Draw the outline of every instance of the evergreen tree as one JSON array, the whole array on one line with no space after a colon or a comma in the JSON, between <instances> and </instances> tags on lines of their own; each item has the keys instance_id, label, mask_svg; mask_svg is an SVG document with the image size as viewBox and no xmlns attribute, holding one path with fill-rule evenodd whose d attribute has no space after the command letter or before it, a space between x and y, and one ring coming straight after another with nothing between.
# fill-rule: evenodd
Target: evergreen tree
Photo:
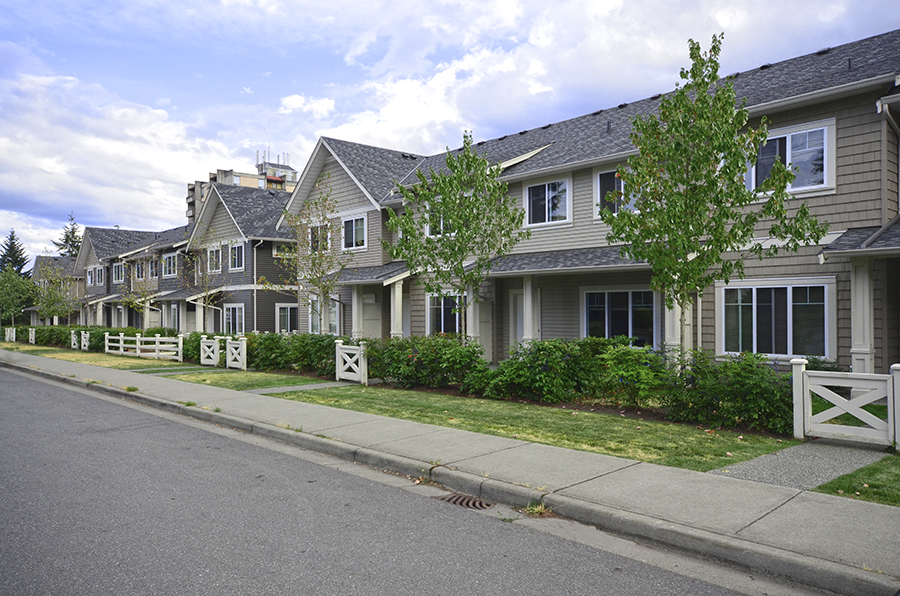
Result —
<instances>
[{"instance_id":1,"label":"evergreen tree","mask_svg":"<svg viewBox=\"0 0 900 596\"><path fill-rule=\"evenodd\" d=\"M22 271L28 265L28 258L22 245L12 228L0 247L0 272L10 267L21 277L28 277L28 273Z\"/></svg>"},{"instance_id":2,"label":"evergreen tree","mask_svg":"<svg viewBox=\"0 0 900 596\"><path fill-rule=\"evenodd\" d=\"M82 238L79 229L72 212L68 215L69 223L63 228L63 233L59 241L53 240L53 244L60 255L67 256L76 257L80 249Z\"/></svg>"}]
</instances>

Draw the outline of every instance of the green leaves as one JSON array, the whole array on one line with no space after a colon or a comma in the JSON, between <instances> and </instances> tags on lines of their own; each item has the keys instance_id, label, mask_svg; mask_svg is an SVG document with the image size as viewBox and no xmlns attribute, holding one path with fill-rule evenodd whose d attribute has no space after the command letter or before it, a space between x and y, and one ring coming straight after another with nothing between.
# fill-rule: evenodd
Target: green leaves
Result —
<instances>
[{"instance_id":1,"label":"green leaves","mask_svg":"<svg viewBox=\"0 0 900 596\"><path fill-rule=\"evenodd\" d=\"M718 61L723 35L713 36L709 52L703 53L698 43L688 40L692 66L680 72L685 84L661 99L658 114L634 118L631 141L640 152L617 170L627 192L636 196L635 210L615 214L603 208L599 217L610 226L609 243L623 243L623 255L648 262L653 268L651 288L663 294L667 308L689 305L692 295L718 280L728 281L732 276L743 277L745 259L751 255L762 257L775 255L780 249L794 251L801 245L818 242L827 231L827 224L818 223L805 204L794 208L786 189L795 176L781 163L777 161L768 180L750 191L744 181L748 163L755 162L759 148L764 145L768 134L764 118L758 129L745 129L750 116L743 103L738 106L731 81L718 79ZM782 242L764 244L760 239L767 236Z\"/></svg>"}]
</instances>

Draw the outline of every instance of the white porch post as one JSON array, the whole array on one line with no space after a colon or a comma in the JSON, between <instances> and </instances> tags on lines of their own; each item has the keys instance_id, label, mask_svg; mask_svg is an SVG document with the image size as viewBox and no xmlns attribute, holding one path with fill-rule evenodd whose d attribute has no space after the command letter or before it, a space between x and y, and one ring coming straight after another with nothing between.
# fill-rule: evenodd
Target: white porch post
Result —
<instances>
[{"instance_id":1,"label":"white porch post","mask_svg":"<svg viewBox=\"0 0 900 596\"><path fill-rule=\"evenodd\" d=\"M403 280L394 283L391 287L391 305L390 338L399 338L403 337Z\"/></svg>"},{"instance_id":2,"label":"white porch post","mask_svg":"<svg viewBox=\"0 0 900 596\"><path fill-rule=\"evenodd\" d=\"M475 299L474 288L468 285L467 292L468 307L466 310L466 324L467 334L469 338L480 344L480 317L479 304Z\"/></svg>"},{"instance_id":3,"label":"white porch post","mask_svg":"<svg viewBox=\"0 0 900 596\"><path fill-rule=\"evenodd\" d=\"M680 325L680 318L682 309L676 302L671 310L666 309L663 301L664 325L663 331L664 335L664 346L667 351L676 351L679 349ZM692 313L692 307L685 310L686 322L685 334L681 347L686 351L691 349L692 345L692 327L691 323ZM664 301L662 295L656 294L658 300Z\"/></svg>"},{"instance_id":4,"label":"white porch post","mask_svg":"<svg viewBox=\"0 0 900 596\"><path fill-rule=\"evenodd\" d=\"M872 267L872 259L868 258L851 259L851 359L852 373L874 373L874 329Z\"/></svg>"},{"instance_id":5,"label":"white porch post","mask_svg":"<svg viewBox=\"0 0 900 596\"><path fill-rule=\"evenodd\" d=\"M361 295L361 285L353 285L352 287L351 320L351 337L356 338L361 338L363 335L363 303Z\"/></svg>"},{"instance_id":6,"label":"white porch post","mask_svg":"<svg viewBox=\"0 0 900 596\"><path fill-rule=\"evenodd\" d=\"M526 343L533 341L536 337L534 321L534 304L532 276L528 275L523 277L523 336L522 341Z\"/></svg>"}]
</instances>

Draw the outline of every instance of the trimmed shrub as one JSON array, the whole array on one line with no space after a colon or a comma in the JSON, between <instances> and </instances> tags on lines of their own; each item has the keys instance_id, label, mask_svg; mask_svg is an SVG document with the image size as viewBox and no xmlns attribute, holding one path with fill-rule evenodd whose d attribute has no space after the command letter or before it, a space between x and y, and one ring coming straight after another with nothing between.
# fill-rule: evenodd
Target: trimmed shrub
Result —
<instances>
[{"instance_id":1,"label":"trimmed shrub","mask_svg":"<svg viewBox=\"0 0 900 596\"><path fill-rule=\"evenodd\" d=\"M622 345L613 345L597 356L602 368L600 385L615 397L618 404L634 407L645 407L649 399L656 396L659 390L665 386L668 376L664 357L649 347L638 348Z\"/></svg>"},{"instance_id":2,"label":"trimmed shrub","mask_svg":"<svg viewBox=\"0 0 900 596\"><path fill-rule=\"evenodd\" d=\"M367 354L370 377L380 378L405 388L421 386L436 388L459 386L463 390L474 391L475 386L484 383L477 381L487 374L487 366L483 359L483 349L477 344L467 341L461 342L458 336L449 334L435 334L437 335L367 340Z\"/></svg>"}]
</instances>

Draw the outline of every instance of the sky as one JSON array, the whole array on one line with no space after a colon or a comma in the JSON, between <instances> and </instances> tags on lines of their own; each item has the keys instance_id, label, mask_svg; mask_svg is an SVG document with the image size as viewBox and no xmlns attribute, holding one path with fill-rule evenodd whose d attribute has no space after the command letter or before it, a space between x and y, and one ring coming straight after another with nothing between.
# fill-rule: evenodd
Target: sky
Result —
<instances>
[{"instance_id":1,"label":"sky","mask_svg":"<svg viewBox=\"0 0 900 596\"><path fill-rule=\"evenodd\" d=\"M186 185L220 169L254 172L257 154L264 152L301 172L320 135L426 155L461 146L463 131L471 131L476 142L555 122L674 89L681 68L689 65L687 39L695 39L707 50L713 34L724 33L720 75L731 74L900 28L896 0L541 0L392 0L387 2L358 0L126 0L3 0L0 12L0 237L14 229L30 258L51 252L72 212L78 224L154 231L185 225Z\"/></svg>"}]
</instances>

